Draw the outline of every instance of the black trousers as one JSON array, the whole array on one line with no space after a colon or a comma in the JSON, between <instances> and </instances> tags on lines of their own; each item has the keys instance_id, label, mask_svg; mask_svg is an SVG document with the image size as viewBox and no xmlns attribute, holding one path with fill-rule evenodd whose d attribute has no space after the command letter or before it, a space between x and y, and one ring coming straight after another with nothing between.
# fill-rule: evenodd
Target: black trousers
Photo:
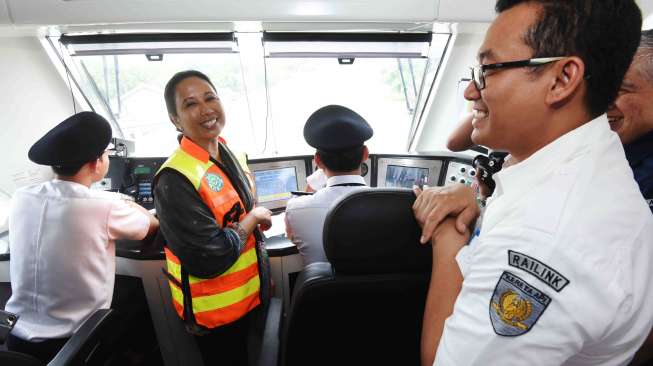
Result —
<instances>
[{"instance_id":1,"label":"black trousers","mask_svg":"<svg viewBox=\"0 0 653 366\"><path fill-rule=\"evenodd\" d=\"M135 352L145 353L154 348L159 358L156 337L153 330L141 279L128 276L116 275L112 302L111 307L115 312L115 317L104 337L103 346L95 350L93 359L105 361L109 364L120 365L127 365L138 364L139 362L130 360ZM50 339L40 342L30 342L14 336L10 333L6 342L8 350L28 354L48 363L58 352L69 338ZM163 364L160 359L148 359L150 364ZM147 355L135 355L143 358Z\"/></svg>"},{"instance_id":2,"label":"black trousers","mask_svg":"<svg viewBox=\"0 0 653 366\"><path fill-rule=\"evenodd\" d=\"M260 346L261 326L262 306L259 305L242 318L232 323L215 328L210 333L200 336L195 336L196 341L204 362L205 366L245 366L254 364L258 357L258 352L257 350Z\"/></svg>"},{"instance_id":3,"label":"black trousers","mask_svg":"<svg viewBox=\"0 0 653 366\"><path fill-rule=\"evenodd\" d=\"M10 333L7 338L6 343L7 349L11 351L28 354L39 359L44 363L47 363L51 361L68 340L70 338L62 338L50 339L39 342L32 342L16 337Z\"/></svg>"}]
</instances>

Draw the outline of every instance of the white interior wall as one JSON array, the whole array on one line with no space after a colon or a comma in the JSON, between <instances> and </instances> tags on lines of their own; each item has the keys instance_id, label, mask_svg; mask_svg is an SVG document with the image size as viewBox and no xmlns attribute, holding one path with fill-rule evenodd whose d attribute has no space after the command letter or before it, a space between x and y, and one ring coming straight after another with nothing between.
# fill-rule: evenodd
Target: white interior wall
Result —
<instances>
[{"instance_id":1,"label":"white interior wall","mask_svg":"<svg viewBox=\"0 0 653 366\"><path fill-rule=\"evenodd\" d=\"M642 12L643 18L643 29L653 29L653 1L649 0L636 0Z\"/></svg>"},{"instance_id":2,"label":"white interior wall","mask_svg":"<svg viewBox=\"0 0 653 366\"><path fill-rule=\"evenodd\" d=\"M446 150L446 141L449 134L459 122L461 115L461 110L466 106L459 89L459 81L463 78L470 78L469 67L475 64L477 51L483 40L485 33L458 33L451 48L447 63L440 69L441 78L428 114L422 125L418 141L414 146L417 152L422 152Z\"/></svg>"},{"instance_id":3,"label":"white interior wall","mask_svg":"<svg viewBox=\"0 0 653 366\"><path fill-rule=\"evenodd\" d=\"M30 146L50 128L73 113L70 92L46 54L37 38L33 36L26 37L0 37L0 90L2 90L2 106L0 114L0 145L2 149L0 160L0 233L5 223L8 197L19 187L34 181L47 179L52 176L49 168L36 165L28 160L27 153Z\"/></svg>"},{"instance_id":4,"label":"white interior wall","mask_svg":"<svg viewBox=\"0 0 653 366\"><path fill-rule=\"evenodd\" d=\"M5 0L0 0L0 24L7 24L11 23L11 20L9 14L8 8Z\"/></svg>"}]
</instances>

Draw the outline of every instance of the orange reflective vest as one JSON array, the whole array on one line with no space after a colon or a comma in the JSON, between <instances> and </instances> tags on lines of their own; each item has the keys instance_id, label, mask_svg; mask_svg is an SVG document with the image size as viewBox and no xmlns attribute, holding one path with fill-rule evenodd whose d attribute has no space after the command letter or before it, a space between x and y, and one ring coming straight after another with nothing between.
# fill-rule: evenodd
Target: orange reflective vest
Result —
<instances>
[{"instance_id":1,"label":"orange reflective vest","mask_svg":"<svg viewBox=\"0 0 653 366\"><path fill-rule=\"evenodd\" d=\"M179 316L187 321L193 318L195 324L208 328L214 328L237 320L246 314L260 303L260 284L255 237L252 233L248 238L237 261L221 275L213 278L200 278L192 276L185 271L181 262L168 247L164 248L173 304ZM228 176L209 158L209 153L184 136L179 147L160 168L159 172L167 168L174 169L186 177L197 190L202 199L210 209L219 225L227 222L237 222L245 216L245 207ZM186 306L192 307L192 313L187 311ZM190 301L185 302L185 297L189 297Z\"/></svg>"}]
</instances>

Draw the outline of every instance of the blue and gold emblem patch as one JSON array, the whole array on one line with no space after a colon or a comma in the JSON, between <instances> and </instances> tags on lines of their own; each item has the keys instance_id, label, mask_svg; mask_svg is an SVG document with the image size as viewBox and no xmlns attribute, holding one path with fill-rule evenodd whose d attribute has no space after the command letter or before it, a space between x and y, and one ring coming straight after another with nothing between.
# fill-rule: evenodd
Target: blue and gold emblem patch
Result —
<instances>
[{"instance_id":1,"label":"blue and gold emblem patch","mask_svg":"<svg viewBox=\"0 0 653 366\"><path fill-rule=\"evenodd\" d=\"M207 183L210 189L215 192L218 192L223 188L224 184L222 177L216 174L211 173L207 173L205 177Z\"/></svg>"},{"instance_id":2,"label":"blue and gold emblem patch","mask_svg":"<svg viewBox=\"0 0 653 366\"><path fill-rule=\"evenodd\" d=\"M521 335L529 331L543 313L551 301L551 298L538 289L532 286L522 279L509 272L504 271L496 286L490 302L490 306L489 310L491 322L495 332L499 335L506 336L516 336Z\"/></svg>"}]
</instances>

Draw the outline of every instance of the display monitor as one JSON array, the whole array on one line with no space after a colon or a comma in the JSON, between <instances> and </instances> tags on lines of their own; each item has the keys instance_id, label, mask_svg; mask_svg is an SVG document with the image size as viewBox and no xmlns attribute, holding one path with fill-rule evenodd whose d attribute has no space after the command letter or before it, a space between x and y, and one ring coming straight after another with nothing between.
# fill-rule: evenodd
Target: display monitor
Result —
<instances>
[{"instance_id":1,"label":"display monitor","mask_svg":"<svg viewBox=\"0 0 653 366\"><path fill-rule=\"evenodd\" d=\"M286 167L284 168L279 168L255 171L254 173L258 199L258 203L263 203L278 200L289 199L292 191L297 191L298 189L296 167Z\"/></svg>"},{"instance_id":2,"label":"display monitor","mask_svg":"<svg viewBox=\"0 0 653 366\"><path fill-rule=\"evenodd\" d=\"M292 197L291 191L302 191L306 189L307 164L307 160L294 158L295 159L288 159L280 158L253 160L248 163L250 169L254 176L258 204L272 210L280 211L285 208L287 200Z\"/></svg>"},{"instance_id":3,"label":"display monitor","mask_svg":"<svg viewBox=\"0 0 653 366\"><path fill-rule=\"evenodd\" d=\"M387 167L384 187L397 187L410 188L415 185L422 186L428 182L429 168L424 168L394 165L388 165Z\"/></svg>"},{"instance_id":4,"label":"display monitor","mask_svg":"<svg viewBox=\"0 0 653 366\"><path fill-rule=\"evenodd\" d=\"M440 176L443 163L441 158L433 157L402 156L398 155L396 156L379 156L377 159L377 187L397 187L410 188L415 185L420 186L427 185L436 187L439 183Z\"/></svg>"}]
</instances>

